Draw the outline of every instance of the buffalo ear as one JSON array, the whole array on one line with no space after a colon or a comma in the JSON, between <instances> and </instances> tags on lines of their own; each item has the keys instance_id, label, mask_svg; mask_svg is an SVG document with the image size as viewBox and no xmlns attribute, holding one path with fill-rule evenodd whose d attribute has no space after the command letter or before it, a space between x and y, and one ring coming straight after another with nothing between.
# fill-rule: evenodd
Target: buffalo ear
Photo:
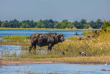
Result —
<instances>
[{"instance_id":1,"label":"buffalo ear","mask_svg":"<svg viewBox=\"0 0 110 74\"><path fill-rule=\"evenodd\" d=\"M64 41L64 37L63 34L57 34L58 40L60 42Z\"/></svg>"},{"instance_id":2,"label":"buffalo ear","mask_svg":"<svg viewBox=\"0 0 110 74\"><path fill-rule=\"evenodd\" d=\"M57 34L57 38L58 36L59 38L64 34Z\"/></svg>"},{"instance_id":3,"label":"buffalo ear","mask_svg":"<svg viewBox=\"0 0 110 74\"><path fill-rule=\"evenodd\" d=\"M59 36L61 35L57 34L57 38L61 37Z\"/></svg>"}]
</instances>

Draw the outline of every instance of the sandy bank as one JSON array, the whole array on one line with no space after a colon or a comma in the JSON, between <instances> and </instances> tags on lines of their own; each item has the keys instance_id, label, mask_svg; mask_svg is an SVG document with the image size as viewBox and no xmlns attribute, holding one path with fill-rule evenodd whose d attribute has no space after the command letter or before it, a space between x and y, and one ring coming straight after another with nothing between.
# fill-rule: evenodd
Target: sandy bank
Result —
<instances>
[{"instance_id":1,"label":"sandy bank","mask_svg":"<svg viewBox=\"0 0 110 74\"><path fill-rule=\"evenodd\" d=\"M49 64L50 62L50 64L54 62L48 61L43 62L37 61L29 61L31 60L27 61L29 60L24 61L20 60L21 61L13 60L1 60L0 63L2 65L12 65L25 64Z\"/></svg>"}]
</instances>

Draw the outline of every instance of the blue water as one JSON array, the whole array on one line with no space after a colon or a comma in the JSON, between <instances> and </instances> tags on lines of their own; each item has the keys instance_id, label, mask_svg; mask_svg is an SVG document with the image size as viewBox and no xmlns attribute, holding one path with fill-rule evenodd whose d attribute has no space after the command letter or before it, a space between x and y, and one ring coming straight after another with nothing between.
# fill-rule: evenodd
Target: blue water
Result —
<instances>
[{"instance_id":1,"label":"blue water","mask_svg":"<svg viewBox=\"0 0 110 74\"><path fill-rule=\"evenodd\" d=\"M46 33L50 32L61 33L65 36L63 37L70 37L76 34L76 32L80 35L77 36L83 36L81 34L86 31L67 31L55 30L0 30L0 39L2 36L13 35L18 35L29 36L36 32L39 33Z\"/></svg>"},{"instance_id":2,"label":"blue water","mask_svg":"<svg viewBox=\"0 0 110 74\"><path fill-rule=\"evenodd\" d=\"M110 70L109 72L110 68L110 65L105 66L104 64L74 64L60 63L56 63L54 64L32 64L18 65L1 65L0 68L0 74L28 74L26 73L31 74L50 74L48 73L57 74L110 74ZM102 71L102 70L106 70L107 71Z\"/></svg>"}]
</instances>

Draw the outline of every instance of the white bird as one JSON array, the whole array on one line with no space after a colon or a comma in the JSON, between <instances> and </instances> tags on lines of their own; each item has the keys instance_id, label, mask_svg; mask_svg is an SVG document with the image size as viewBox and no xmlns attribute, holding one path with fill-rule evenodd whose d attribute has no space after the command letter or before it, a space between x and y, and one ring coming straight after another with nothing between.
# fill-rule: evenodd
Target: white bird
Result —
<instances>
[{"instance_id":1,"label":"white bird","mask_svg":"<svg viewBox=\"0 0 110 74\"><path fill-rule=\"evenodd\" d=\"M83 52L78 53L82 55L82 56L87 55Z\"/></svg>"}]
</instances>

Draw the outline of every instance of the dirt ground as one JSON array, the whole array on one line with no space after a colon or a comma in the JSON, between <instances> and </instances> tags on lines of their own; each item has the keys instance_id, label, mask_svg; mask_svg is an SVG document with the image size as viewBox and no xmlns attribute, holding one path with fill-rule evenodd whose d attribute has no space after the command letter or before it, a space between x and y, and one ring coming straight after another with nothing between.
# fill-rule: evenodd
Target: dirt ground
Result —
<instances>
[{"instance_id":1,"label":"dirt ground","mask_svg":"<svg viewBox=\"0 0 110 74\"><path fill-rule=\"evenodd\" d=\"M15 65L20 64L48 64L55 63L51 61L47 61L43 62L41 61L37 61L25 60L26 61L20 60L21 61L15 60L8 60L0 59L0 64L2 65L6 65L15 64L13 65L17 64Z\"/></svg>"}]
</instances>

